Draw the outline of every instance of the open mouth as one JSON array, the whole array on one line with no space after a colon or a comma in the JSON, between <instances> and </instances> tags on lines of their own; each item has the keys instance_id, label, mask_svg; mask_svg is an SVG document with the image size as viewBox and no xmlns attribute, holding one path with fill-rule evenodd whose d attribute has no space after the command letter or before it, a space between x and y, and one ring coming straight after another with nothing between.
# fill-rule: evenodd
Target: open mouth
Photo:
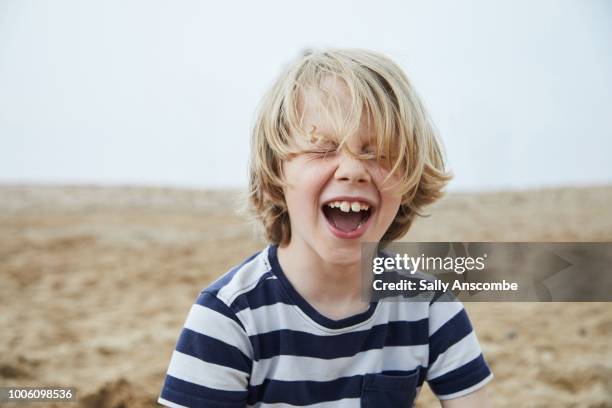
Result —
<instances>
[{"instance_id":1,"label":"open mouth","mask_svg":"<svg viewBox=\"0 0 612 408\"><path fill-rule=\"evenodd\" d=\"M373 209L369 204L357 201L332 201L322 205L322 211L329 223L338 230L347 233L356 231L366 224L372 213Z\"/></svg>"}]
</instances>

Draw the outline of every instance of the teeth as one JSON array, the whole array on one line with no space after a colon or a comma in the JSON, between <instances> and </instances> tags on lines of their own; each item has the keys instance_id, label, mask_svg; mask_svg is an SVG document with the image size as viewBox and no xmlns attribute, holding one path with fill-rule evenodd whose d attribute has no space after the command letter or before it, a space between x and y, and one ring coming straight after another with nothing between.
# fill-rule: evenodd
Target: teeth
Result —
<instances>
[{"instance_id":1,"label":"teeth","mask_svg":"<svg viewBox=\"0 0 612 408\"><path fill-rule=\"evenodd\" d=\"M342 212L347 212L354 211L352 212L366 211L370 208L368 204L355 201L356 202L342 201L334 201L327 204L330 208L339 208Z\"/></svg>"}]
</instances>

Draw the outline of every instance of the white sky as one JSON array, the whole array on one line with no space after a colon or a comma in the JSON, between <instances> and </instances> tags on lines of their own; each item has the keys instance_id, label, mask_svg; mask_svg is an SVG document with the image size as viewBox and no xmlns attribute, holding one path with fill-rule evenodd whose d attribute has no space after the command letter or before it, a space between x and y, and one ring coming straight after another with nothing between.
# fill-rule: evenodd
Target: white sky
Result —
<instances>
[{"instance_id":1,"label":"white sky","mask_svg":"<svg viewBox=\"0 0 612 408\"><path fill-rule=\"evenodd\" d=\"M425 102L445 144L450 167L456 175L451 190L476 190L612 183L612 2L606 1L358 1L164 1L0 0L0 182L32 182L166 185L184 187L233 187L246 185L250 128L258 101L283 66L305 47L365 47L386 53L403 66Z\"/></svg>"}]
</instances>

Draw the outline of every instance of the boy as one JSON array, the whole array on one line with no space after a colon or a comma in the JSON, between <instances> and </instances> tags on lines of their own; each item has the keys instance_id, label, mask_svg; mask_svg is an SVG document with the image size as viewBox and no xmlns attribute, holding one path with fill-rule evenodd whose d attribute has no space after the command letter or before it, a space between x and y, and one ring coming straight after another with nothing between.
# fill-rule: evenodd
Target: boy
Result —
<instances>
[{"instance_id":1,"label":"boy","mask_svg":"<svg viewBox=\"0 0 612 408\"><path fill-rule=\"evenodd\" d=\"M306 54L284 72L264 99L253 131L250 177L250 203L271 244L233 269L202 291L193 305L172 356L159 403L172 407L312 406L317 407L411 407L425 379L445 407L488 407L483 387L492 377L461 302L366 302L361 299L361 242L388 242L405 234L420 209L438 199L450 177L445 171L441 151L425 111L402 70L386 57L364 50L329 50Z\"/></svg>"}]
</instances>

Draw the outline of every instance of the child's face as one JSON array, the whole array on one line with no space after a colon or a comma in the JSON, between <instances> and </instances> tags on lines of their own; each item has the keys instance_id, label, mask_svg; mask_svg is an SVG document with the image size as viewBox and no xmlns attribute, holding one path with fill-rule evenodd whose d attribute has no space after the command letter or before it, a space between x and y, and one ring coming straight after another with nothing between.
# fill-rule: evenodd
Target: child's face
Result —
<instances>
[{"instance_id":1,"label":"child's face","mask_svg":"<svg viewBox=\"0 0 612 408\"><path fill-rule=\"evenodd\" d=\"M390 172L374 158L370 160L354 158L341 149L337 150L340 141L338 136L333 134L331 122L317 108L317 92L303 94L303 129L314 129L315 140L307 140L302 136L295 136L294 142L300 152L282 164L288 186L284 191L291 224L291 245L318 255L325 263L346 265L360 262L361 242L378 242L391 224L400 206L401 197L392 191L395 179L391 177L383 186L383 181ZM347 138L346 147L355 154L376 153L376 142L368 130L366 120L362 120L358 131ZM343 83L330 81L330 91L335 93L342 103L348 103L347 89Z\"/></svg>"}]
</instances>

